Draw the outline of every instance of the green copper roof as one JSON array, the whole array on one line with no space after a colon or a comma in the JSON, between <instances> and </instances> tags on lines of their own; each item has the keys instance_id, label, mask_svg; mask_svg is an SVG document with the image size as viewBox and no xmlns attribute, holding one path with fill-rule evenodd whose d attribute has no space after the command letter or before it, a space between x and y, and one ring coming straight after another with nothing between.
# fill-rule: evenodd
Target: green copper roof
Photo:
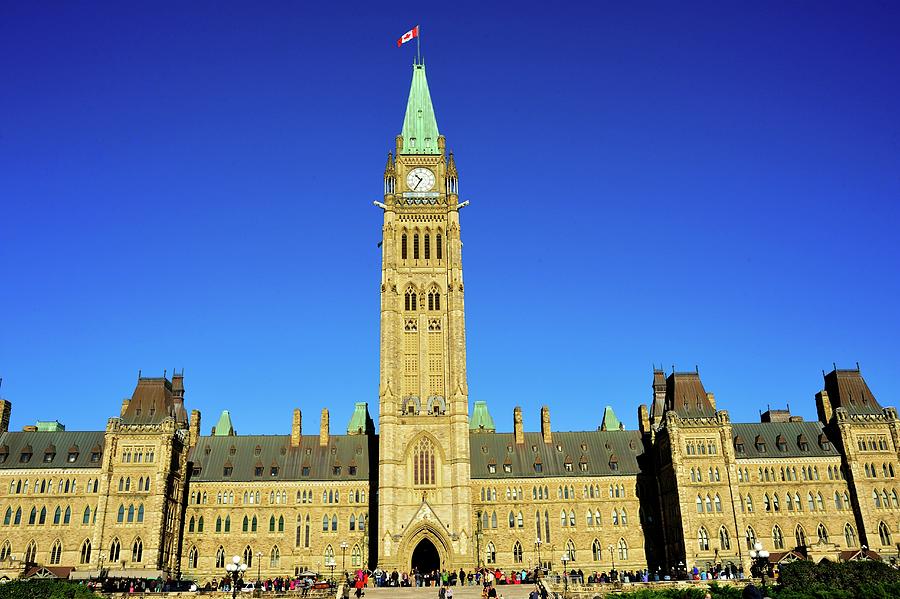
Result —
<instances>
[{"instance_id":1,"label":"green copper roof","mask_svg":"<svg viewBox=\"0 0 900 599\"><path fill-rule=\"evenodd\" d=\"M234 429L231 420L229 410L224 410L221 415L216 425L213 430L213 435L218 436L231 436L235 435Z\"/></svg>"},{"instance_id":2,"label":"green copper roof","mask_svg":"<svg viewBox=\"0 0 900 599\"><path fill-rule=\"evenodd\" d=\"M470 430L477 431L488 431L492 432L496 431L494 422L488 411L487 403L484 401L476 401L474 405L473 414L470 423Z\"/></svg>"},{"instance_id":3,"label":"green copper roof","mask_svg":"<svg viewBox=\"0 0 900 599\"><path fill-rule=\"evenodd\" d=\"M406 155L439 154L438 141L439 134L433 107L427 82L424 64L413 64L413 76L402 130L403 148L400 153Z\"/></svg>"},{"instance_id":4,"label":"green copper roof","mask_svg":"<svg viewBox=\"0 0 900 599\"><path fill-rule=\"evenodd\" d=\"M54 432L65 431L65 426L57 421L37 421L36 425L37 431L42 432Z\"/></svg>"},{"instance_id":5,"label":"green copper roof","mask_svg":"<svg viewBox=\"0 0 900 599\"><path fill-rule=\"evenodd\" d=\"M621 429L622 427L621 423L614 413L613 409L609 406L606 406L604 412L603 418L600 431L616 431Z\"/></svg>"},{"instance_id":6,"label":"green copper roof","mask_svg":"<svg viewBox=\"0 0 900 599\"><path fill-rule=\"evenodd\" d=\"M357 402L349 423L347 429L347 435L360 434L366 434L372 432L374 424L368 412L366 402Z\"/></svg>"}]
</instances>

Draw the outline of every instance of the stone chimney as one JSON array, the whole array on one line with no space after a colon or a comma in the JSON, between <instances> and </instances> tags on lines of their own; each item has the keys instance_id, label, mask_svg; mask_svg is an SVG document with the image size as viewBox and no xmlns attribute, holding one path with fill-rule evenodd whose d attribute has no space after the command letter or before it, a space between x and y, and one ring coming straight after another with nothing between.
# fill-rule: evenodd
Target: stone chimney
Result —
<instances>
[{"instance_id":1,"label":"stone chimney","mask_svg":"<svg viewBox=\"0 0 900 599\"><path fill-rule=\"evenodd\" d=\"M706 396L709 403L714 411L716 410L716 406L714 393L710 392L707 392Z\"/></svg>"},{"instance_id":2,"label":"stone chimney","mask_svg":"<svg viewBox=\"0 0 900 599\"><path fill-rule=\"evenodd\" d=\"M541 409L541 431L544 443L552 443L552 436L550 422L550 412L548 406L543 406Z\"/></svg>"},{"instance_id":3,"label":"stone chimney","mask_svg":"<svg viewBox=\"0 0 900 599\"><path fill-rule=\"evenodd\" d=\"M321 414L320 431L320 446L324 447L328 445L329 441L329 412L327 408L323 409Z\"/></svg>"},{"instance_id":4,"label":"stone chimney","mask_svg":"<svg viewBox=\"0 0 900 599\"><path fill-rule=\"evenodd\" d=\"M11 402L4 400L0 399L0 433L4 433L9 431L9 426L11 415Z\"/></svg>"},{"instance_id":5,"label":"stone chimney","mask_svg":"<svg viewBox=\"0 0 900 599\"><path fill-rule=\"evenodd\" d=\"M201 412L195 409L191 411L189 426L189 442L191 447L195 447L199 441L201 422Z\"/></svg>"},{"instance_id":6,"label":"stone chimney","mask_svg":"<svg viewBox=\"0 0 900 599\"><path fill-rule=\"evenodd\" d=\"M300 408L295 408L293 412L291 435L291 447L299 447L301 442L301 428L302 416Z\"/></svg>"},{"instance_id":7,"label":"stone chimney","mask_svg":"<svg viewBox=\"0 0 900 599\"><path fill-rule=\"evenodd\" d=\"M130 403L130 398L125 398L122 402L120 417L124 417Z\"/></svg>"},{"instance_id":8,"label":"stone chimney","mask_svg":"<svg viewBox=\"0 0 900 599\"><path fill-rule=\"evenodd\" d=\"M522 409L518 406L514 408L514 428L515 444L521 445L525 443L525 437L523 423Z\"/></svg>"},{"instance_id":9,"label":"stone chimney","mask_svg":"<svg viewBox=\"0 0 900 599\"><path fill-rule=\"evenodd\" d=\"M828 424L831 420L833 416L833 410L827 390L823 390L815 395L818 418L824 424Z\"/></svg>"},{"instance_id":10,"label":"stone chimney","mask_svg":"<svg viewBox=\"0 0 900 599\"><path fill-rule=\"evenodd\" d=\"M650 432L650 421L648 408L645 404L641 404L638 409L638 419L639 429L642 434L646 434Z\"/></svg>"}]
</instances>

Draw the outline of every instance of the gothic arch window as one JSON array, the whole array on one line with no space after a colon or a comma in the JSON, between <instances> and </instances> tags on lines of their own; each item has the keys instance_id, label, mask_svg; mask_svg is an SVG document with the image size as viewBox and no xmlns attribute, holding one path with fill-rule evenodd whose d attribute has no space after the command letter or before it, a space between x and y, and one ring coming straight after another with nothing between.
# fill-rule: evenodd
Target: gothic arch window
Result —
<instances>
[{"instance_id":1,"label":"gothic arch window","mask_svg":"<svg viewBox=\"0 0 900 599\"><path fill-rule=\"evenodd\" d=\"M784 549L784 544L783 533L779 526L775 524L772 534L773 538L773 542L775 549Z\"/></svg>"},{"instance_id":2,"label":"gothic arch window","mask_svg":"<svg viewBox=\"0 0 900 599\"><path fill-rule=\"evenodd\" d=\"M620 538L617 544L619 557L620 560L626 560L628 557L628 549L627 544L624 538Z\"/></svg>"},{"instance_id":3,"label":"gothic arch window","mask_svg":"<svg viewBox=\"0 0 900 599\"><path fill-rule=\"evenodd\" d=\"M11 547L9 542L7 539L0 550L0 561L6 560L10 555L11 551Z\"/></svg>"},{"instance_id":4,"label":"gothic arch window","mask_svg":"<svg viewBox=\"0 0 900 599\"><path fill-rule=\"evenodd\" d=\"M417 293L415 289L411 286L406 289L405 296L404 307L406 311L417 311Z\"/></svg>"},{"instance_id":5,"label":"gothic arch window","mask_svg":"<svg viewBox=\"0 0 900 599\"><path fill-rule=\"evenodd\" d=\"M514 563L519 564L523 563L523 551L522 546L519 541L516 541L513 547L513 555Z\"/></svg>"},{"instance_id":6,"label":"gothic arch window","mask_svg":"<svg viewBox=\"0 0 900 599\"><path fill-rule=\"evenodd\" d=\"M879 523L879 535L880 541L882 546L891 546L891 533L887 525L883 521Z\"/></svg>"},{"instance_id":7,"label":"gothic arch window","mask_svg":"<svg viewBox=\"0 0 900 599\"><path fill-rule=\"evenodd\" d=\"M36 544L34 540L31 540L27 546L24 558L25 564L31 564L35 563L37 550Z\"/></svg>"},{"instance_id":8,"label":"gothic arch window","mask_svg":"<svg viewBox=\"0 0 900 599\"><path fill-rule=\"evenodd\" d=\"M309 548L310 544L310 534L311 530L310 521L310 516L307 514L305 518L304 543L304 548Z\"/></svg>"},{"instance_id":9,"label":"gothic arch window","mask_svg":"<svg viewBox=\"0 0 900 599\"><path fill-rule=\"evenodd\" d=\"M412 453L413 461L413 478L414 486L431 486L436 484L435 452L435 447L429 438L423 436L416 444Z\"/></svg>"},{"instance_id":10,"label":"gothic arch window","mask_svg":"<svg viewBox=\"0 0 900 599\"><path fill-rule=\"evenodd\" d=\"M189 551L188 558L188 568L193 569L197 569L198 559L198 549L193 545Z\"/></svg>"},{"instance_id":11,"label":"gothic arch window","mask_svg":"<svg viewBox=\"0 0 900 599\"><path fill-rule=\"evenodd\" d=\"M53 565L57 565L60 563L62 552L62 546L60 541L56 540L52 546L51 551L49 564Z\"/></svg>"},{"instance_id":12,"label":"gothic arch window","mask_svg":"<svg viewBox=\"0 0 900 599\"><path fill-rule=\"evenodd\" d=\"M567 514L565 510L562 510L560 516L560 523L561 527L565 527L568 525L568 521Z\"/></svg>"},{"instance_id":13,"label":"gothic arch window","mask_svg":"<svg viewBox=\"0 0 900 599\"><path fill-rule=\"evenodd\" d=\"M424 259L429 260L431 252L430 251L431 247L430 246L430 234L426 231L424 235L424 248L423 246L424 252Z\"/></svg>"},{"instance_id":14,"label":"gothic arch window","mask_svg":"<svg viewBox=\"0 0 900 599\"><path fill-rule=\"evenodd\" d=\"M120 523L124 522L124 520L125 508L123 504L120 504L117 514L117 522Z\"/></svg>"},{"instance_id":15,"label":"gothic arch window","mask_svg":"<svg viewBox=\"0 0 900 599\"><path fill-rule=\"evenodd\" d=\"M39 520L38 524L42 525L46 523L46 519L47 513L46 507L45 506L41 508Z\"/></svg>"},{"instance_id":16,"label":"gothic arch window","mask_svg":"<svg viewBox=\"0 0 900 599\"><path fill-rule=\"evenodd\" d=\"M120 541L116 538L114 538L110 546L109 557L109 563L114 563L119 561L121 548Z\"/></svg>"},{"instance_id":17,"label":"gothic arch window","mask_svg":"<svg viewBox=\"0 0 900 599\"><path fill-rule=\"evenodd\" d=\"M14 518L13 523L14 525L18 525L21 523L22 513L21 508L17 508Z\"/></svg>"},{"instance_id":18,"label":"gothic arch window","mask_svg":"<svg viewBox=\"0 0 900 599\"><path fill-rule=\"evenodd\" d=\"M730 550L730 537L727 528L724 526L722 526L719 531L719 548L722 550Z\"/></svg>"},{"instance_id":19,"label":"gothic arch window","mask_svg":"<svg viewBox=\"0 0 900 599\"><path fill-rule=\"evenodd\" d=\"M795 530L795 539L797 547L802 547L806 546L806 540L805 531L802 525L798 524Z\"/></svg>"},{"instance_id":20,"label":"gothic arch window","mask_svg":"<svg viewBox=\"0 0 900 599\"><path fill-rule=\"evenodd\" d=\"M258 520L256 516L254 515L251 520L251 532L257 532L258 526Z\"/></svg>"},{"instance_id":21,"label":"gothic arch window","mask_svg":"<svg viewBox=\"0 0 900 599\"><path fill-rule=\"evenodd\" d=\"M852 548L856 547L856 537L855 532L851 524L847 523L844 528L844 532L845 542L848 548Z\"/></svg>"},{"instance_id":22,"label":"gothic arch window","mask_svg":"<svg viewBox=\"0 0 900 599\"><path fill-rule=\"evenodd\" d=\"M221 516L218 516L216 520L215 528L215 532L218 533L222 532L222 520Z\"/></svg>"},{"instance_id":23,"label":"gothic arch window","mask_svg":"<svg viewBox=\"0 0 900 599\"><path fill-rule=\"evenodd\" d=\"M135 563L140 563L142 560L143 549L143 545L142 541L139 537L134 540L132 547L132 556L131 561Z\"/></svg>"},{"instance_id":24,"label":"gothic arch window","mask_svg":"<svg viewBox=\"0 0 900 599\"><path fill-rule=\"evenodd\" d=\"M509 528L514 528L515 526L515 517L514 512L510 511L508 515L508 520Z\"/></svg>"},{"instance_id":25,"label":"gothic arch window","mask_svg":"<svg viewBox=\"0 0 900 599\"><path fill-rule=\"evenodd\" d=\"M709 536L704 526L698 530L698 547L700 551L709 551Z\"/></svg>"},{"instance_id":26,"label":"gothic arch window","mask_svg":"<svg viewBox=\"0 0 900 599\"><path fill-rule=\"evenodd\" d=\"M280 565L280 551L277 545L272 548L270 555L270 568L278 568Z\"/></svg>"},{"instance_id":27,"label":"gothic arch window","mask_svg":"<svg viewBox=\"0 0 900 599\"><path fill-rule=\"evenodd\" d=\"M407 234L404 230L401 237L401 259L406 260L407 258L407 245L408 243Z\"/></svg>"},{"instance_id":28,"label":"gothic arch window","mask_svg":"<svg viewBox=\"0 0 900 599\"><path fill-rule=\"evenodd\" d=\"M419 258L419 234L417 231L413 236L413 259L418 260Z\"/></svg>"},{"instance_id":29,"label":"gothic arch window","mask_svg":"<svg viewBox=\"0 0 900 599\"><path fill-rule=\"evenodd\" d=\"M134 520L135 513L135 509L133 504L131 504L128 508L127 522L131 524Z\"/></svg>"},{"instance_id":30,"label":"gothic arch window","mask_svg":"<svg viewBox=\"0 0 900 599\"><path fill-rule=\"evenodd\" d=\"M362 556L361 551L359 545L354 545L351 552L351 565L354 567L360 567L362 564Z\"/></svg>"},{"instance_id":31,"label":"gothic arch window","mask_svg":"<svg viewBox=\"0 0 900 599\"><path fill-rule=\"evenodd\" d=\"M230 515L226 516L226 517L224 521L224 530L225 534L230 532L231 523L230 519Z\"/></svg>"},{"instance_id":32,"label":"gothic arch window","mask_svg":"<svg viewBox=\"0 0 900 599\"><path fill-rule=\"evenodd\" d=\"M279 516L278 525L278 532L284 532L284 518L283 516Z\"/></svg>"},{"instance_id":33,"label":"gothic arch window","mask_svg":"<svg viewBox=\"0 0 900 599\"><path fill-rule=\"evenodd\" d=\"M491 517L491 528L496 529L498 526L498 522L497 515L496 511L493 511Z\"/></svg>"},{"instance_id":34,"label":"gothic arch window","mask_svg":"<svg viewBox=\"0 0 900 599\"><path fill-rule=\"evenodd\" d=\"M91 560L92 546L90 539L86 539L83 543L81 547L80 554L80 564L89 564Z\"/></svg>"},{"instance_id":35,"label":"gothic arch window","mask_svg":"<svg viewBox=\"0 0 900 599\"><path fill-rule=\"evenodd\" d=\"M492 542L487 543L486 551L485 560L487 564L492 564L496 563L496 551L494 546Z\"/></svg>"},{"instance_id":36,"label":"gothic arch window","mask_svg":"<svg viewBox=\"0 0 900 599\"><path fill-rule=\"evenodd\" d=\"M435 251L437 260L443 260L442 239L442 235L440 231L436 234L435 243Z\"/></svg>"},{"instance_id":37,"label":"gothic arch window","mask_svg":"<svg viewBox=\"0 0 900 599\"><path fill-rule=\"evenodd\" d=\"M747 527L745 535L746 544L748 549L753 549L756 541L756 537L754 529L751 527Z\"/></svg>"},{"instance_id":38,"label":"gothic arch window","mask_svg":"<svg viewBox=\"0 0 900 599\"><path fill-rule=\"evenodd\" d=\"M523 528L524 526L524 522L523 515L521 511L519 511L516 518L516 524L518 528Z\"/></svg>"},{"instance_id":39,"label":"gothic arch window","mask_svg":"<svg viewBox=\"0 0 900 599\"><path fill-rule=\"evenodd\" d=\"M602 547L598 539L594 539L592 545L592 557L593 561L602 561Z\"/></svg>"},{"instance_id":40,"label":"gothic arch window","mask_svg":"<svg viewBox=\"0 0 900 599\"><path fill-rule=\"evenodd\" d=\"M826 528L824 524L820 523L817 528L817 535L819 543L828 543L828 533Z\"/></svg>"},{"instance_id":41,"label":"gothic arch window","mask_svg":"<svg viewBox=\"0 0 900 599\"><path fill-rule=\"evenodd\" d=\"M333 531L337 531L338 529L338 522L337 515L333 513L331 523L331 530Z\"/></svg>"},{"instance_id":42,"label":"gothic arch window","mask_svg":"<svg viewBox=\"0 0 900 599\"><path fill-rule=\"evenodd\" d=\"M576 550L575 545L573 540L569 539L566 544L566 551L568 554L569 560L574 562L576 558Z\"/></svg>"},{"instance_id":43,"label":"gothic arch window","mask_svg":"<svg viewBox=\"0 0 900 599\"><path fill-rule=\"evenodd\" d=\"M248 567L252 567L253 552L251 547L248 544L243 551L243 555L244 563L246 563Z\"/></svg>"},{"instance_id":44,"label":"gothic arch window","mask_svg":"<svg viewBox=\"0 0 900 599\"><path fill-rule=\"evenodd\" d=\"M225 560L225 554L223 546L219 546L216 553L216 568L223 568Z\"/></svg>"}]
</instances>

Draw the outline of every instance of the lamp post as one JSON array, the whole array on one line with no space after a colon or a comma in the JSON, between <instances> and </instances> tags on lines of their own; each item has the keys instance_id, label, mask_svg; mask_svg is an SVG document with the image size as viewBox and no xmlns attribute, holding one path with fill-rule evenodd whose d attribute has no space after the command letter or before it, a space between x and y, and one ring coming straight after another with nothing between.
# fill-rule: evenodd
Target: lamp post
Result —
<instances>
[{"instance_id":1,"label":"lamp post","mask_svg":"<svg viewBox=\"0 0 900 599\"><path fill-rule=\"evenodd\" d=\"M232 588L232 599L235 599L237 595L237 587L243 577L243 575L247 568L247 564L241 562L241 558L238 556L234 556L231 561L225 566L226 572L226 577L230 580Z\"/></svg>"},{"instance_id":2,"label":"lamp post","mask_svg":"<svg viewBox=\"0 0 900 599\"><path fill-rule=\"evenodd\" d=\"M609 545L608 548L610 552L611 558L611 565L612 563L611 574L615 569L615 556L614 549L613 545Z\"/></svg>"},{"instance_id":3,"label":"lamp post","mask_svg":"<svg viewBox=\"0 0 900 599\"><path fill-rule=\"evenodd\" d=\"M570 559L569 552L565 551L561 557L561 561L563 566L564 586L564 591L566 595L568 590L567 588L568 578L567 564Z\"/></svg>"},{"instance_id":4,"label":"lamp post","mask_svg":"<svg viewBox=\"0 0 900 599\"><path fill-rule=\"evenodd\" d=\"M542 541L540 537L538 537L535 542L536 551L537 555L538 568L542 570L542 564L540 554L540 548L543 542Z\"/></svg>"},{"instance_id":5,"label":"lamp post","mask_svg":"<svg viewBox=\"0 0 900 599\"><path fill-rule=\"evenodd\" d=\"M345 552L348 547L348 543L345 541L340 544L340 546L342 553L342 570L345 574L346 573L345 562Z\"/></svg>"},{"instance_id":6,"label":"lamp post","mask_svg":"<svg viewBox=\"0 0 900 599\"><path fill-rule=\"evenodd\" d=\"M768 564L769 552L763 548L762 544L758 541L754 544L754 548L749 551L750 558L753 560L753 564L761 576L761 584L765 589L766 583L766 575L768 568Z\"/></svg>"},{"instance_id":7,"label":"lamp post","mask_svg":"<svg viewBox=\"0 0 900 599\"><path fill-rule=\"evenodd\" d=\"M684 562L680 560L678 564L678 576L681 577L683 576L682 572L684 572Z\"/></svg>"},{"instance_id":8,"label":"lamp post","mask_svg":"<svg viewBox=\"0 0 900 599\"><path fill-rule=\"evenodd\" d=\"M868 548L865 544L861 546L861 550L859 560L864 561L868 559Z\"/></svg>"},{"instance_id":9,"label":"lamp post","mask_svg":"<svg viewBox=\"0 0 900 599\"><path fill-rule=\"evenodd\" d=\"M330 557L326 559L325 565L329 567L330 567L331 573L331 580L332 586L334 583L334 568L336 563L334 557Z\"/></svg>"}]
</instances>

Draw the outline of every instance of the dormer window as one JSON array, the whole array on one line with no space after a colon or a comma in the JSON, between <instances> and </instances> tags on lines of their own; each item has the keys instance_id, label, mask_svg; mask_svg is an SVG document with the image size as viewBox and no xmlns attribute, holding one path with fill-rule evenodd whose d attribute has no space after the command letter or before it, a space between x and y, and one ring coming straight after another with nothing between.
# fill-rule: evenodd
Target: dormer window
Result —
<instances>
[{"instance_id":1,"label":"dormer window","mask_svg":"<svg viewBox=\"0 0 900 599\"><path fill-rule=\"evenodd\" d=\"M93 451L90 456L90 460L92 463L96 463L100 461L101 453L98 451Z\"/></svg>"},{"instance_id":2,"label":"dormer window","mask_svg":"<svg viewBox=\"0 0 900 599\"><path fill-rule=\"evenodd\" d=\"M757 436L755 442L755 446L758 453L766 453L767 451L766 445L764 440L761 436Z\"/></svg>"},{"instance_id":3,"label":"dormer window","mask_svg":"<svg viewBox=\"0 0 900 599\"><path fill-rule=\"evenodd\" d=\"M333 466L333 475L336 476L340 476L341 474L341 466L337 465L335 466Z\"/></svg>"},{"instance_id":4,"label":"dormer window","mask_svg":"<svg viewBox=\"0 0 900 599\"><path fill-rule=\"evenodd\" d=\"M416 139L415 137L411 137L409 141L410 141L410 148L415 148L416 146Z\"/></svg>"},{"instance_id":5,"label":"dormer window","mask_svg":"<svg viewBox=\"0 0 900 599\"><path fill-rule=\"evenodd\" d=\"M492 474L496 473L496 464L489 464L488 467L488 472Z\"/></svg>"},{"instance_id":6,"label":"dormer window","mask_svg":"<svg viewBox=\"0 0 900 599\"><path fill-rule=\"evenodd\" d=\"M257 445L255 448L254 453L255 456L259 456L261 453L261 446Z\"/></svg>"},{"instance_id":7,"label":"dormer window","mask_svg":"<svg viewBox=\"0 0 900 599\"><path fill-rule=\"evenodd\" d=\"M355 476L357 473L357 466L351 465L352 466L348 466L348 474L351 476Z\"/></svg>"},{"instance_id":8,"label":"dormer window","mask_svg":"<svg viewBox=\"0 0 900 599\"><path fill-rule=\"evenodd\" d=\"M503 466L504 472L507 473L511 473L512 471L511 464L506 464L506 462Z\"/></svg>"},{"instance_id":9,"label":"dormer window","mask_svg":"<svg viewBox=\"0 0 900 599\"><path fill-rule=\"evenodd\" d=\"M33 454L29 451L23 451L20 455L20 463L26 463L30 462L31 459Z\"/></svg>"},{"instance_id":10,"label":"dormer window","mask_svg":"<svg viewBox=\"0 0 900 599\"><path fill-rule=\"evenodd\" d=\"M786 452L787 450L787 444L785 438L781 435L780 434L776 440L776 445L778 450L782 452Z\"/></svg>"},{"instance_id":11,"label":"dormer window","mask_svg":"<svg viewBox=\"0 0 900 599\"><path fill-rule=\"evenodd\" d=\"M741 455L745 454L745 448L744 441L741 436L737 436L734 441L735 449L736 453Z\"/></svg>"},{"instance_id":12,"label":"dormer window","mask_svg":"<svg viewBox=\"0 0 900 599\"><path fill-rule=\"evenodd\" d=\"M78 456L78 452L69 452L67 458L67 462L72 463L73 463L77 460Z\"/></svg>"},{"instance_id":13,"label":"dormer window","mask_svg":"<svg viewBox=\"0 0 900 599\"><path fill-rule=\"evenodd\" d=\"M55 457L56 453L54 452L49 452L49 451L45 453L44 458L44 463L49 463L53 461Z\"/></svg>"},{"instance_id":14,"label":"dormer window","mask_svg":"<svg viewBox=\"0 0 900 599\"><path fill-rule=\"evenodd\" d=\"M542 464L539 462L535 462L534 465L534 471L537 473L541 473L542 471Z\"/></svg>"},{"instance_id":15,"label":"dormer window","mask_svg":"<svg viewBox=\"0 0 900 599\"><path fill-rule=\"evenodd\" d=\"M306 465L308 466L303 466L301 469L301 474L304 478L310 476L310 466Z\"/></svg>"},{"instance_id":16,"label":"dormer window","mask_svg":"<svg viewBox=\"0 0 900 599\"><path fill-rule=\"evenodd\" d=\"M609 467L611 471L618 471L619 467L617 458L614 454L610 456L609 463Z\"/></svg>"},{"instance_id":17,"label":"dormer window","mask_svg":"<svg viewBox=\"0 0 900 599\"><path fill-rule=\"evenodd\" d=\"M263 472L263 467L261 466L256 466L254 470L254 476L258 477L262 476Z\"/></svg>"},{"instance_id":18,"label":"dormer window","mask_svg":"<svg viewBox=\"0 0 900 599\"><path fill-rule=\"evenodd\" d=\"M798 437L798 446L801 451L808 452L809 450L809 444L805 436L801 433Z\"/></svg>"},{"instance_id":19,"label":"dormer window","mask_svg":"<svg viewBox=\"0 0 900 599\"><path fill-rule=\"evenodd\" d=\"M279 469L277 466L272 466L270 469L270 476L275 477L278 475Z\"/></svg>"}]
</instances>

